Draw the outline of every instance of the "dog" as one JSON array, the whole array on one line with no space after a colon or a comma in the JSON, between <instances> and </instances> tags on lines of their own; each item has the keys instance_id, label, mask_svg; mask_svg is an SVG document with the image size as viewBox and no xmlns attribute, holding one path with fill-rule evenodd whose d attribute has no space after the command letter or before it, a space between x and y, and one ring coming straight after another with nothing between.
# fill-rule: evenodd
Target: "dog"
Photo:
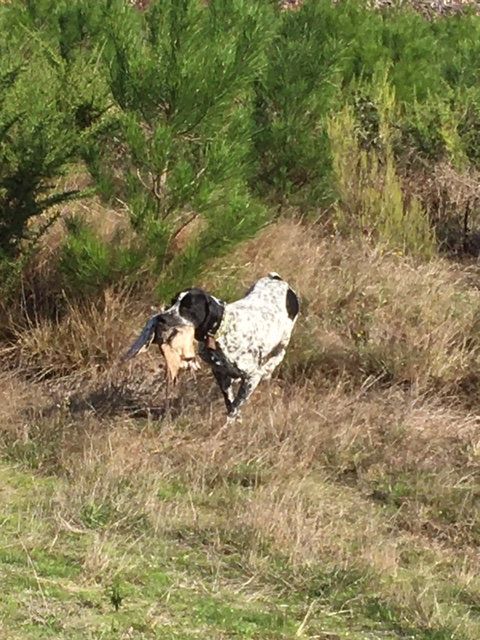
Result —
<instances>
[{"instance_id":1,"label":"dog","mask_svg":"<svg viewBox=\"0 0 480 640\"><path fill-rule=\"evenodd\" d=\"M152 343L163 346L184 327L194 327L193 335L199 346L199 355L211 368L223 396L229 419L238 417L240 409L250 397L262 380L269 379L274 371L284 358L300 309L299 298L289 284L276 273L270 273L254 283L243 298L231 303L226 303L201 289L191 288L177 294L173 299L169 308L151 317L138 338L124 356L124 360L132 358ZM191 355L189 361L182 360L182 368L194 367L195 357ZM239 381L238 391L234 393L233 385Z\"/></svg>"}]
</instances>

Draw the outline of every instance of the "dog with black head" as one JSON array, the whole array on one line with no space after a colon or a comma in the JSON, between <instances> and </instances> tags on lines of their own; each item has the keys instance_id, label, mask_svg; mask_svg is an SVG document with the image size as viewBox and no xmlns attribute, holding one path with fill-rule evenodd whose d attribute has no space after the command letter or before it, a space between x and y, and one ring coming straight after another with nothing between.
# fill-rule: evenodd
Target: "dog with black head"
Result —
<instances>
[{"instance_id":1,"label":"dog with black head","mask_svg":"<svg viewBox=\"0 0 480 640\"><path fill-rule=\"evenodd\" d=\"M169 308L151 317L139 337L125 355L124 359L129 359L153 342L161 345L179 328L187 326L193 327L195 339L199 345L199 355L211 368L222 393L229 418L237 417L240 407L245 403L262 380L269 379L276 368L283 360L299 311L299 300L293 289L277 273L271 273L254 283L243 298L231 303L226 303L199 288L191 288L176 295ZM237 381L240 386L235 394L233 386Z\"/></svg>"}]
</instances>

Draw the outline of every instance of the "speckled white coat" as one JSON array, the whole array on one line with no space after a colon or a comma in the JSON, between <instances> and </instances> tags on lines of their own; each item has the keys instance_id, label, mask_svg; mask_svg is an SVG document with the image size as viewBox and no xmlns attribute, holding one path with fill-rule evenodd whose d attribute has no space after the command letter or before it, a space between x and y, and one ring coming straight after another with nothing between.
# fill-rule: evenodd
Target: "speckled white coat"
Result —
<instances>
[{"instance_id":1,"label":"speckled white coat","mask_svg":"<svg viewBox=\"0 0 480 640\"><path fill-rule=\"evenodd\" d=\"M289 285L285 281L268 277L259 279L245 297L226 305L223 318L215 337L218 346L228 361L245 376L269 377L284 357L286 348L290 340L296 317L292 319L288 315L285 302Z\"/></svg>"},{"instance_id":2,"label":"speckled white coat","mask_svg":"<svg viewBox=\"0 0 480 640\"><path fill-rule=\"evenodd\" d=\"M176 327L193 326L199 333L199 354L210 366L222 392L229 417L237 417L239 409L251 395L261 380L269 378L284 358L299 311L298 298L290 286L274 272L256 282L242 299L226 304L199 289L189 289L177 295L170 308L155 315L149 319L138 339L133 344L123 358L129 359L155 341L161 345L168 341L168 337ZM236 381L240 381L239 389L235 395L232 385ZM211 305L216 308L215 312L209 311Z\"/></svg>"}]
</instances>

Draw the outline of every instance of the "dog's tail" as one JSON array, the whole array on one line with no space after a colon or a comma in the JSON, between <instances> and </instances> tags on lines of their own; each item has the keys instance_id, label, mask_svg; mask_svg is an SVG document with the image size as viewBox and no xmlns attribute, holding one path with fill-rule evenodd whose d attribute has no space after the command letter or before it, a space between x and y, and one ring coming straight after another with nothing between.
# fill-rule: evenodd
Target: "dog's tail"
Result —
<instances>
[{"instance_id":1,"label":"dog's tail","mask_svg":"<svg viewBox=\"0 0 480 640\"><path fill-rule=\"evenodd\" d=\"M150 318L143 329L140 335L121 358L121 362L125 362L135 356L143 350L145 350L154 340L156 331L160 318L160 314L156 314Z\"/></svg>"}]
</instances>

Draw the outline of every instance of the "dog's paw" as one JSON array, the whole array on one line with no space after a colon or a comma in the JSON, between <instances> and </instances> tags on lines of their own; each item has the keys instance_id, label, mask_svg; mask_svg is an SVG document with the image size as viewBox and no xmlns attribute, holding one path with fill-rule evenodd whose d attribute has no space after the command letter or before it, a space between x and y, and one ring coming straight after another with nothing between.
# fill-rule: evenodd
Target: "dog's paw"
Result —
<instances>
[{"instance_id":1,"label":"dog's paw","mask_svg":"<svg viewBox=\"0 0 480 640\"><path fill-rule=\"evenodd\" d=\"M226 424L231 424L235 422L241 422L242 418L239 411L237 409L236 411L232 411L227 414L227 419Z\"/></svg>"}]
</instances>

